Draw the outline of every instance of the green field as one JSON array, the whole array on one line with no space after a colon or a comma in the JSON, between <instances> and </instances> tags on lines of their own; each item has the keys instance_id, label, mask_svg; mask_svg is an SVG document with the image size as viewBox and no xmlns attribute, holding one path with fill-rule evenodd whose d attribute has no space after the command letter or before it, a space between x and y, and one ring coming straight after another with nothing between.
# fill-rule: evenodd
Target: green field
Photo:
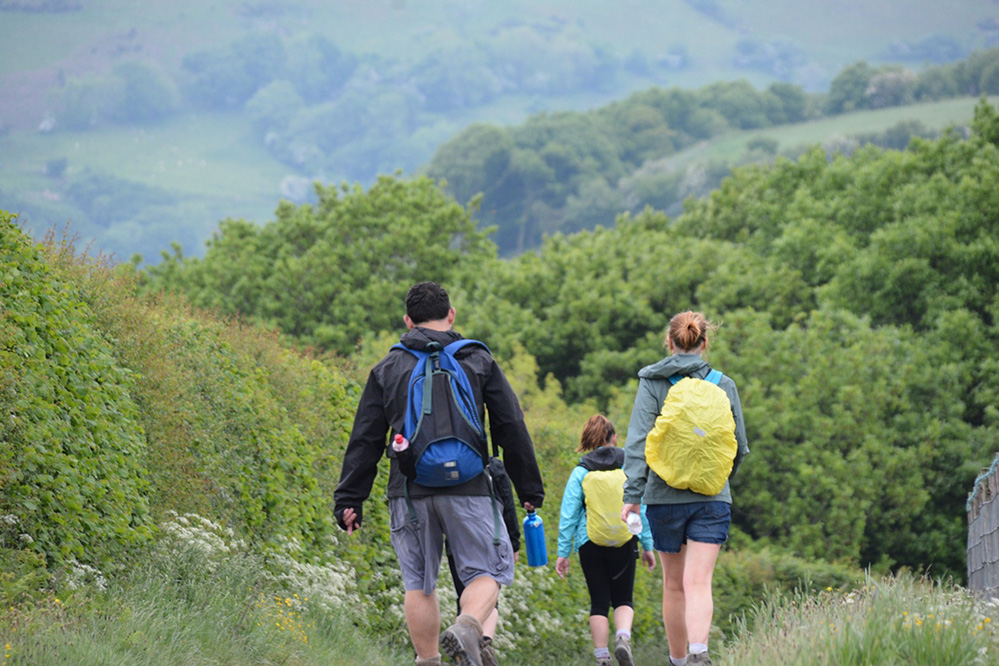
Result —
<instances>
[{"instance_id":1,"label":"green field","mask_svg":"<svg viewBox=\"0 0 999 666\"><path fill-rule=\"evenodd\" d=\"M702 143L657 162L656 166L672 169L681 169L696 163L715 160L733 162L746 152L749 142L760 137L778 141L778 151L785 151L806 146L823 144L835 139L883 131L901 122L916 120L928 129L940 131L952 126L966 125L972 119L978 98L961 98L937 102L850 113L803 123L764 129L733 132ZM999 96L994 96L987 99L993 105L999 104Z\"/></svg>"}]
</instances>

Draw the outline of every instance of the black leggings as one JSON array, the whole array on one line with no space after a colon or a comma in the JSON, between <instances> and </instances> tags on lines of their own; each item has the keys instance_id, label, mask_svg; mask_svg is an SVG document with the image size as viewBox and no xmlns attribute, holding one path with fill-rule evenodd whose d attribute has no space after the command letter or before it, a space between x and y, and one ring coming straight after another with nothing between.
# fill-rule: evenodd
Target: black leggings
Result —
<instances>
[{"instance_id":1,"label":"black leggings","mask_svg":"<svg viewBox=\"0 0 999 666\"><path fill-rule=\"evenodd\" d=\"M579 550L580 565L584 574L591 600L590 616L607 616L611 607L616 608L623 606L633 607L633 591L638 553L638 539L634 536L628 543L617 547L600 546L588 540Z\"/></svg>"}]
</instances>

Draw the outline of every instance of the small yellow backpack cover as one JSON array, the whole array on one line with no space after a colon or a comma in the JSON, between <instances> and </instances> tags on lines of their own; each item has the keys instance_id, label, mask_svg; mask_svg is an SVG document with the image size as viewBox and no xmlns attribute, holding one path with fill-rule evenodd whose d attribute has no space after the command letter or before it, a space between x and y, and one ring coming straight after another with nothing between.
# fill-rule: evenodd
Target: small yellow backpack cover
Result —
<instances>
[{"instance_id":1,"label":"small yellow backpack cover","mask_svg":"<svg viewBox=\"0 0 999 666\"><path fill-rule=\"evenodd\" d=\"M668 378L672 385L665 399L660 413L646 438L645 454L647 465L670 486L677 489L687 489L700 494L712 496L721 492L731 472L738 445L735 436L735 424L728 395L718 385L723 374L712 369L704 379L674 375Z\"/></svg>"},{"instance_id":2,"label":"small yellow backpack cover","mask_svg":"<svg viewBox=\"0 0 999 666\"><path fill-rule=\"evenodd\" d=\"M626 476L622 468L588 471L581 482L585 499L587 527L587 536L590 541L602 546L617 547L631 540L632 536L625 522L621 520L621 512L623 505L623 493Z\"/></svg>"}]
</instances>

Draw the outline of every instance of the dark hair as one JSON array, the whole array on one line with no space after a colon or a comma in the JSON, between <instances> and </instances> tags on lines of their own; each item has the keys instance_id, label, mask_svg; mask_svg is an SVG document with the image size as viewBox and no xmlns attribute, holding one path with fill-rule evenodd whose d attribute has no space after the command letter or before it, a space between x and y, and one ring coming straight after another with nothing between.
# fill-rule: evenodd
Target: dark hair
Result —
<instances>
[{"instance_id":1,"label":"dark hair","mask_svg":"<svg viewBox=\"0 0 999 666\"><path fill-rule=\"evenodd\" d=\"M590 417L584 426L582 433L579 447L577 448L577 452L581 452L593 450L608 443L616 432L614 426L606 417L601 414L596 414Z\"/></svg>"},{"instance_id":2,"label":"dark hair","mask_svg":"<svg viewBox=\"0 0 999 666\"><path fill-rule=\"evenodd\" d=\"M687 351L695 349L708 339L709 332L714 330L718 327L706 319L702 313L690 311L684 311L674 316L671 320L667 332L667 339L672 341L675 349L682 351Z\"/></svg>"},{"instance_id":3,"label":"dark hair","mask_svg":"<svg viewBox=\"0 0 999 666\"><path fill-rule=\"evenodd\" d=\"M448 295L445 289L437 283L428 281L413 285L409 290L406 297L406 313L415 325L445 319L448 315L451 307Z\"/></svg>"}]
</instances>

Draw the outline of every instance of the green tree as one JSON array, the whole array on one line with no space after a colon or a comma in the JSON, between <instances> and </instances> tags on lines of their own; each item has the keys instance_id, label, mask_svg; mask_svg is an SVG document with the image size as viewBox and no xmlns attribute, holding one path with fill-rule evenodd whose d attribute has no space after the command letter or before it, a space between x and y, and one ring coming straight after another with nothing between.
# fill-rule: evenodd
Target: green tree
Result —
<instances>
[{"instance_id":1,"label":"green tree","mask_svg":"<svg viewBox=\"0 0 999 666\"><path fill-rule=\"evenodd\" d=\"M363 336L373 332L399 330L406 290L418 280L433 280L448 284L462 271L495 258L495 248L483 232L476 231L469 211L445 196L435 182L425 177L409 181L384 175L365 192L360 186L317 186L318 204L296 206L285 201L277 208L276 219L260 228L238 219L223 222L216 237L209 243L203 259L186 258L176 253L149 270L150 289L175 288L185 291L194 304L267 322L307 344L348 354Z\"/></svg>"},{"instance_id":2,"label":"green tree","mask_svg":"<svg viewBox=\"0 0 999 666\"><path fill-rule=\"evenodd\" d=\"M357 58L351 54L343 52L337 45L321 34L309 33L292 39L287 48L287 77L294 85L299 95L309 104L319 103L332 99L353 74L358 65Z\"/></svg>"},{"instance_id":3,"label":"green tree","mask_svg":"<svg viewBox=\"0 0 999 666\"><path fill-rule=\"evenodd\" d=\"M285 131L298 112L302 109L304 102L297 92L293 84L286 80L276 80L261 88L246 102L245 110L256 130L262 134Z\"/></svg>"},{"instance_id":4,"label":"green tree","mask_svg":"<svg viewBox=\"0 0 999 666\"><path fill-rule=\"evenodd\" d=\"M871 80L875 74L875 70L864 61L860 61L845 68L832 79L825 105L825 112L830 115L868 108L865 93Z\"/></svg>"},{"instance_id":5,"label":"green tree","mask_svg":"<svg viewBox=\"0 0 999 666\"><path fill-rule=\"evenodd\" d=\"M153 63L138 61L122 62L114 67L114 74L123 81L123 96L118 112L119 119L125 122L136 123L150 122L166 118L174 114L180 107L180 93L175 83L163 70Z\"/></svg>"}]
</instances>

